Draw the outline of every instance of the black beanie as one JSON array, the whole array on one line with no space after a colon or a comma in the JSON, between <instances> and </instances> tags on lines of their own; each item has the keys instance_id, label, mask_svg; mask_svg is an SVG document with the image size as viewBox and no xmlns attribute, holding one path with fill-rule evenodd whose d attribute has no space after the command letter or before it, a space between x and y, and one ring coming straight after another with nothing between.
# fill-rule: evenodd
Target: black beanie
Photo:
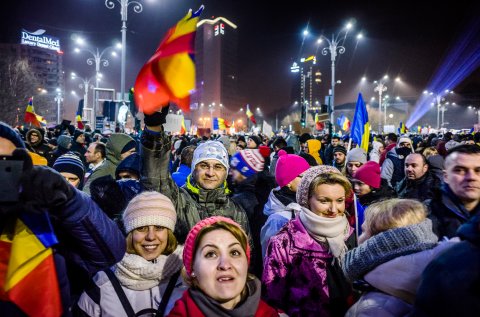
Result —
<instances>
[{"instance_id":1,"label":"black beanie","mask_svg":"<svg viewBox=\"0 0 480 317\"><path fill-rule=\"evenodd\" d=\"M299 138L299 142L302 143L306 143L306 141L312 139L312 136L308 133L303 133Z\"/></svg>"},{"instance_id":2,"label":"black beanie","mask_svg":"<svg viewBox=\"0 0 480 317\"><path fill-rule=\"evenodd\" d=\"M21 136L14 130L8 125L2 122L0 122L0 137L7 139L11 142L18 148L25 148L25 144L21 138Z\"/></svg>"},{"instance_id":3,"label":"black beanie","mask_svg":"<svg viewBox=\"0 0 480 317\"><path fill-rule=\"evenodd\" d=\"M136 143L135 140L130 140L122 149L120 153L122 154L136 147Z\"/></svg>"},{"instance_id":4,"label":"black beanie","mask_svg":"<svg viewBox=\"0 0 480 317\"><path fill-rule=\"evenodd\" d=\"M333 153L338 152L340 152L344 154L345 156L347 153L347 151L345 147L341 146L337 146L333 149Z\"/></svg>"},{"instance_id":5,"label":"black beanie","mask_svg":"<svg viewBox=\"0 0 480 317\"><path fill-rule=\"evenodd\" d=\"M250 137L249 135L249 139L253 140L256 143L257 147L262 144L262 142L261 138L255 135L251 135Z\"/></svg>"}]
</instances>

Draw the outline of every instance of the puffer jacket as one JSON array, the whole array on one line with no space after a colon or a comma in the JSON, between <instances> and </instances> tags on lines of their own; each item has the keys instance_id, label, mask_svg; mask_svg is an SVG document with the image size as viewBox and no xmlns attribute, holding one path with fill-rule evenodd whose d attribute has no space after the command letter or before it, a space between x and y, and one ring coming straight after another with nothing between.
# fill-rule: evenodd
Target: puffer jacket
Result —
<instances>
[{"instance_id":1,"label":"puffer jacket","mask_svg":"<svg viewBox=\"0 0 480 317\"><path fill-rule=\"evenodd\" d=\"M247 216L245 212L240 205L234 202L229 196L230 191L225 187L221 187L211 190L206 190L192 185L189 177L185 186L180 188L174 182L169 172L169 153L171 146L171 142L168 136L164 132L156 133L151 131L145 130L142 135L140 150L141 160L141 182L145 189L158 191L171 199L175 206L177 214L177 221L174 233L179 243L183 244L190 229L198 222L203 219L213 216L223 216L228 217L239 223L249 236L250 232Z\"/></svg>"},{"instance_id":2,"label":"puffer jacket","mask_svg":"<svg viewBox=\"0 0 480 317\"><path fill-rule=\"evenodd\" d=\"M96 287L83 294L80 298L78 304L82 312L86 316L121 317L127 316L126 312L116 292L112 283L104 271L100 271L93 279ZM161 302L166 290L169 280L147 290L136 290L130 289L122 285L121 286L133 309L137 313L145 309L157 309ZM183 279L180 275L177 279L175 286L166 306L164 316L168 314L178 299L182 297L183 292L187 290L187 286L182 283Z\"/></svg>"},{"instance_id":3,"label":"puffer jacket","mask_svg":"<svg viewBox=\"0 0 480 317\"><path fill-rule=\"evenodd\" d=\"M126 246L124 237L116 224L106 216L104 212L85 194L75 189L75 195L65 206L60 217L51 217L54 230L59 242L54 248L54 257L63 309L63 316L71 316L71 310L76 300L89 278L99 271L109 267L120 261L125 253ZM0 301L0 310L2 316L24 316L13 303Z\"/></svg>"},{"instance_id":4,"label":"puffer jacket","mask_svg":"<svg viewBox=\"0 0 480 317\"><path fill-rule=\"evenodd\" d=\"M328 246L317 242L306 230L299 217L288 222L277 235L271 238L267 248L267 253L262 280L262 293L267 303L284 311L290 316L342 316L348 308L348 300L352 294L350 285L346 280L337 260L335 261L329 251ZM352 227L350 227L346 244L349 249L354 248L355 238Z\"/></svg>"},{"instance_id":5,"label":"puffer jacket","mask_svg":"<svg viewBox=\"0 0 480 317\"><path fill-rule=\"evenodd\" d=\"M266 254L266 249L269 241L272 236L276 235L281 228L293 217L294 210L286 210L287 208L285 204L280 200L278 196L280 196L283 201L290 199L290 202L296 202L295 197L295 193L291 191L286 187L282 188L276 188L271 191L267 203L264 205L263 214L268 217L265 223L261 229L260 235L260 239L262 251L262 257L264 258ZM294 195L281 195L288 191Z\"/></svg>"}]
</instances>

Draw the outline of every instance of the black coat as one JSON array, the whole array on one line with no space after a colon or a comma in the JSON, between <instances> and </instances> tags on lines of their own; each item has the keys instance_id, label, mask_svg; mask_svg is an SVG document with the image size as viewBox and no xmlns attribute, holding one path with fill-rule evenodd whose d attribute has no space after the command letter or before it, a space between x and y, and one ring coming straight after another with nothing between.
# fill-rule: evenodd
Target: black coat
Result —
<instances>
[{"instance_id":1,"label":"black coat","mask_svg":"<svg viewBox=\"0 0 480 317\"><path fill-rule=\"evenodd\" d=\"M441 179L427 171L427 173L421 178L417 180L409 180L405 177L402 181L400 181L397 185L396 191L399 198L415 199L421 201L433 198L436 190L441 186Z\"/></svg>"},{"instance_id":2,"label":"black coat","mask_svg":"<svg viewBox=\"0 0 480 317\"><path fill-rule=\"evenodd\" d=\"M451 238L455 236L458 228L472 217L476 215L480 214L480 204L477 205L472 211L468 212L460 201L450 189L447 184L443 184L440 190L437 190L433 198L425 201L426 206L428 207L429 213L428 217L432 220L433 232L441 239L444 237Z\"/></svg>"}]
</instances>

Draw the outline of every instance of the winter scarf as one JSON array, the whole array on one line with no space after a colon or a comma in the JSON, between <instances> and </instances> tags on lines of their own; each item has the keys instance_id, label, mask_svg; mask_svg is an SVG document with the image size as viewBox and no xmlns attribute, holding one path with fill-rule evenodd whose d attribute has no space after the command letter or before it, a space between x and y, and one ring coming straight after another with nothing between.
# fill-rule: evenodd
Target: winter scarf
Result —
<instances>
[{"instance_id":1,"label":"winter scarf","mask_svg":"<svg viewBox=\"0 0 480 317\"><path fill-rule=\"evenodd\" d=\"M251 317L255 316L260 301L261 289L261 282L256 278L253 280L247 281L246 286L248 294L246 299L231 310L225 309L216 301L207 296L200 290L191 288L189 291L193 300L204 314L206 316L229 317Z\"/></svg>"},{"instance_id":2,"label":"winter scarf","mask_svg":"<svg viewBox=\"0 0 480 317\"><path fill-rule=\"evenodd\" d=\"M406 255L430 249L436 246L439 238L432 232L432 223L429 218L420 223L398 228L391 229L380 233L371 237L358 247L347 252L343 261L343 270L348 280L353 281L361 278L367 273L376 267L397 257Z\"/></svg>"},{"instance_id":3,"label":"winter scarf","mask_svg":"<svg viewBox=\"0 0 480 317\"><path fill-rule=\"evenodd\" d=\"M183 246L178 246L172 254L168 255L161 255L153 261L149 261L138 255L126 253L122 260L115 265L115 274L121 284L127 288L134 290L147 290L152 288L164 281L168 281L173 274L177 272L182 268L183 264L182 256L183 252Z\"/></svg>"},{"instance_id":4,"label":"winter scarf","mask_svg":"<svg viewBox=\"0 0 480 317\"><path fill-rule=\"evenodd\" d=\"M327 242L331 254L337 259L343 258L348 249L345 243L345 241L349 233L349 224L345 215L334 217L336 218L328 218L320 216L305 208L303 208L299 214L299 218L309 234L316 240L320 242Z\"/></svg>"}]
</instances>

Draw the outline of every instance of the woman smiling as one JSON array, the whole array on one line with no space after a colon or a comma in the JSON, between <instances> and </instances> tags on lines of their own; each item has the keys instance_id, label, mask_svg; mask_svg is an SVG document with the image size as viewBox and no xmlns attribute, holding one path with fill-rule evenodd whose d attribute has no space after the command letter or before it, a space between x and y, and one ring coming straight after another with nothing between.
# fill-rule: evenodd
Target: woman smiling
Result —
<instances>
[{"instance_id":1,"label":"woman smiling","mask_svg":"<svg viewBox=\"0 0 480 317\"><path fill-rule=\"evenodd\" d=\"M164 316L171 310L175 302L181 295L186 288L180 276L180 271L182 267L182 247L177 245L177 241L173 233L176 222L176 216L175 209L171 201L165 196L156 192L143 192L131 200L123 215L123 222L127 235L126 239L127 251L124 257L112 270L108 269L97 273L93 279L95 285L83 293L78 303L82 313L91 316Z\"/></svg>"},{"instance_id":2,"label":"woman smiling","mask_svg":"<svg viewBox=\"0 0 480 317\"><path fill-rule=\"evenodd\" d=\"M353 299L351 287L343 275L339 264L348 249L354 247L356 241L352 229L347 220L345 202L351 192L351 186L347 178L340 174L326 171L324 166L317 166L311 168L304 173L296 194L298 211L298 216L287 223L276 235L271 238L267 248L263 277L264 297L269 304L286 311L289 316L343 316Z\"/></svg>"}]
</instances>

